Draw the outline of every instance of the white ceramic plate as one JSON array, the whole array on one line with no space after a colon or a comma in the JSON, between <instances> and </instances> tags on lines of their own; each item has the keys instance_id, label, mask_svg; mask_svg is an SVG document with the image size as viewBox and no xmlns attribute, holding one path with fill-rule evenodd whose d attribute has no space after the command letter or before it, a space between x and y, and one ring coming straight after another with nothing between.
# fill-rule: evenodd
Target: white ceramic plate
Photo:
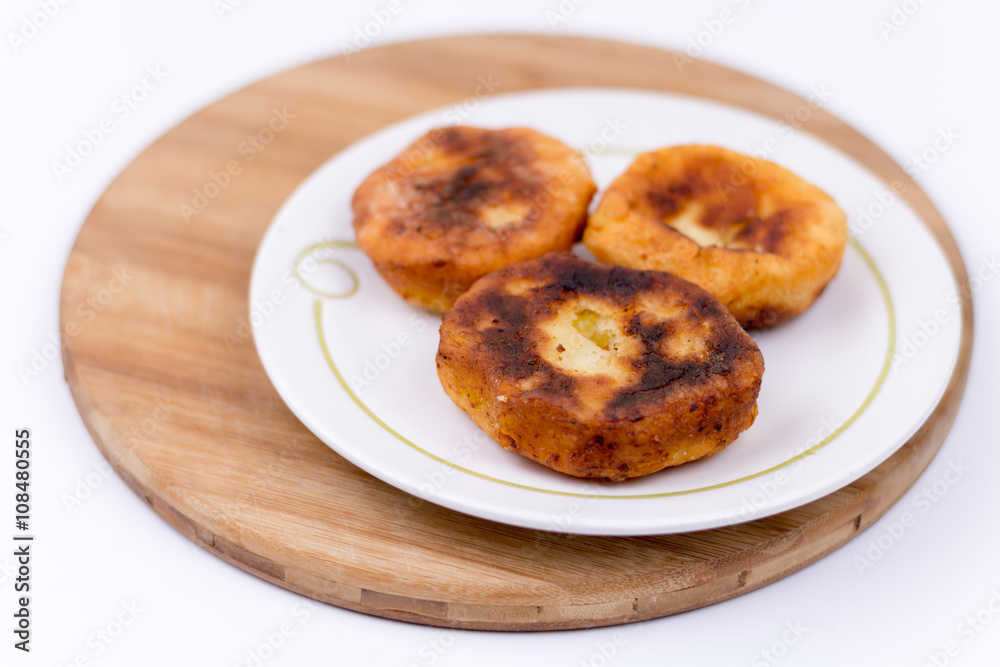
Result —
<instances>
[{"instance_id":1,"label":"white ceramic plate","mask_svg":"<svg viewBox=\"0 0 1000 667\"><path fill-rule=\"evenodd\" d=\"M262 240L251 278L251 317L256 345L270 379L293 412L322 440L354 464L402 490L470 515L530 528L584 534L630 535L686 532L743 522L799 506L844 486L884 461L916 431L938 402L954 369L961 335L956 285L943 252L914 212L862 166L834 148L784 123L728 106L679 95L612 89L562 89L505 95L430 112L386 128L344 150L318 169L289 199ZM362 179L427 130L458 121L485 127L532 126L586 152L601 189L625 169L637 152L684 143L709 143L774 160L828 191L848 213L853 236L839 273L810 311L774 330L754 334L766 363L757 422L730 447L713 457L624 483L588 481L567 477L498 447L449 400L434 370L440 319L408 305L386 285L352 241L350 198Z\"/></svg>"}]
</instances>

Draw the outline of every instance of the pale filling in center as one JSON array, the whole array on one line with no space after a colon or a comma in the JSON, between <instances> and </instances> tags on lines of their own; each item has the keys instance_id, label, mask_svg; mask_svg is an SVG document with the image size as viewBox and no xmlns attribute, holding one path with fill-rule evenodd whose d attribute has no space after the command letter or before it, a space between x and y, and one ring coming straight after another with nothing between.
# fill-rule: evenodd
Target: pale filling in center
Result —
<instances>
[{"instance_id":1,"label":"pale filling in center","mask_svg":"<svg viewBox=\"0 0 1000 667\"><path fill-rule=\"evenodd\" d=\"M689 204L675 216L665 221L667 225L689 238L701 247L709 247L713 246L726 248L730 247L733 239L740 230L740 225L732 225L724 229L706 227L700 224L705 212L704 206L699 202L694 201Z\"/></svg>"},{"instance_id":2,"label":"pale filling in center","mask_svg":"<svg viewBox=\"0 0 1000 667\"><path fill-rule=\"evenodd\" d=\"M528 205L523 202L517 202L508 204L496 204L480 208L478 212L481 221L488 227L492 229L498 229L518 223L525 219L528 212Z\"/></svg>"},{"instance_id":3,"label":"pale filling in center","mask_svg":"<svg viewBox=\"0 0 1000 667\"><path fill-rule=\"evenodd\" d=\"M538 349L540 356L556 367L569 374L580 378L589 377L606 384L609 389L619 388L634 382L636 371L634 362L643 356L644 344L640 337L625 330L632 316L625 317L610 305L600 300L583 297L573 303L568 303L557 316L539 325L543 333ZM648 303L644 301L637 310L640 318L663 322L674 319L677 323L676 330L659 340L659 350L664 357L678 362L686 359L701 362L709 352L707 340L709 322L700 323L682 320L687 309L681 304ZM534 376L524 379L521 390L529 390L538 382Z\"/></svg>"},{"instance_id":4,"label":"pale filling in center","mask_svg":"<svg viewBox=\"0 0 1000 667\"><path fill-rule=\"evenodd\" d=\"M554 318L540 325L545 335L539 347L539 353L545 360L564 371L576 376L603 375L620 385L623 375L629 370L625 360L639 351L637 342L627 335L611 312L602 312L609 308L600 302L587 303L582 300L574 304L569 304Z\"/></svg>"}]
</instances>

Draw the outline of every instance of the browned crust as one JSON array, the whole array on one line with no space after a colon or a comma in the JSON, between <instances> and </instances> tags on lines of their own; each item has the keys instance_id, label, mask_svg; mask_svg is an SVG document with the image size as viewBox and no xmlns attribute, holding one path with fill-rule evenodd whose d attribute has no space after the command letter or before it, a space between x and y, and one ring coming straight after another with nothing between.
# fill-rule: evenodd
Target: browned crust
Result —
<instances>
[{"instance_id":1,"label":"browned crust","mask_svg":"<svg viewBox=\"0 0 1000 667\"><path fill-rule=\"evenodd\" d=\"M717 296L745 328L763 328L779 324L804 311L815 301L838 270L847 239L846 216L829 195L776 164L712 146L677 146L643 154L607 190L585 229L583 241L598 259L631 267L668 271L698 284ZM698 224L721 239L718 245L702 245L678 229L683 218L693 210Z\"/></svg>"},{"instance_id":2,"label":"browned crust","mask_svg":"<svg viewBox=\"0 0 1000 667\"><path fill-rule=\"evenodd\" d=\"M493 270L554 251L569 250L581 234L590 200L597 191L583 157L557 140L527 128L487 129L461 126L435 129L421 137L386 165L371 174L355 192L352 203L356 241L388 283L408 301L438 312L446 311L474 281Z\"/></svg>"},{"instance_id":3,"label":"browned crust","mask_svg":"<svg viewBox=\"0 0 1000 667\"><path fill-rule=\"evenodd\" d=\"M502 269L478 281L443 318L437 364L444 390L479 426L504 447L557 470L575 476L619 480L645 475L667 467L713 454L726 446L753 423L764 364L759 349L720 302L704 290L672 275L584 261L566 252ZM623 333L612 366L594 373L564 366L564 359L552 351L566 348L549 333L567 312L596 300L607 305Z\"/></svg>"}]
</instances>

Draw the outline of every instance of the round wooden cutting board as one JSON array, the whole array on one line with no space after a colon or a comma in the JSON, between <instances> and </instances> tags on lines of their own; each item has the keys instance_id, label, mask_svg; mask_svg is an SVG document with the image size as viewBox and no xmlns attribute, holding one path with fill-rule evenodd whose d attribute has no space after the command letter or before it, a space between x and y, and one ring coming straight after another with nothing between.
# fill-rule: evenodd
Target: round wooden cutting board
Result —
<instances>
[{"instance_id":1,"label":"round wooden cutting board","mask_svg":"<svg viewBox=\"0 0 1000 667\"><path fill-rule=\"evenodd\" d=\"M204 548L267 581L335 605L384 617L450 627L505 630L567 629L625 623L668 615L734 597L790 574L846 543L882 515L910 486L936 453L955 418L968 372L972 332L971 303L963 299L961 352L949 385L933 413L909 442L878 468L850 485L803 507L750 523L692 534L640 537L583 537L532 531L473 518L407 495L354 467L313 436L284 405L261 367L248 326L248 284L255 251L270 221L291 192L317 167L348 144L394 121L471 98L484 79L502 82L502 92L565 86L608 86L684 93L727 103L779 119L805 102L802 98L735 71L661 50L621 43L553 36L475 35L392 45L310 64L264 80L214 103L172 129L134 160L104 193L83 226L65 269L61 305L65 375L84 420L101 451L126 483L161 517ZM951 264L959 287L968 289L967 276L948 228L925 194L877 147L833 116L816 108L802 128L833 144L887 182L906 182L905 198L932 231Z\"/></svg>"}]
</instances>

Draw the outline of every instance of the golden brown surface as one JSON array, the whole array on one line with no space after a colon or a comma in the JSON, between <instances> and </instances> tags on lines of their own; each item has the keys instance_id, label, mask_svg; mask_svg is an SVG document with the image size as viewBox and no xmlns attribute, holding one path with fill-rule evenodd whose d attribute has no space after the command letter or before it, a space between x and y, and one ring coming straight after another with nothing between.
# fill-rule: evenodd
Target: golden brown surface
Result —
<instances>
[{"instance_id":1,"label":"golden brown surface","mask_svg":"<svg viewBox=\"0 0 1000 667\"><path fill-rule=\"evenodd\" d=\"M430 131L365 180L353 196L354 225L358 246L368 255L383 278L409 302L442 313L480 277L501 267L538 257L550 251L569 250L582 231L588 206L596 188L582 156L557 140L527 128L492 130L469 127L449 127Z\"/></svg>"},{"instance_id":2,"label":"golden brown surface","mask_svg":"<svg viewBox=\"0 0 1000 667\"><path fill-rule=\"evenodd\" d=\"M585 261L569 253L556 253L495 272L477 282L443 318L437 368L446 393L502 446L552 468L574 476L622 480L717 453L753 423L764 364L759 349L717 299L695 285L671 275Z\"/></svg>"},{"instance_id":3,"label":"golden brown surface","mask_svg":"<svg viewBox=\"0 0 1000 667\"><path fill-rule=\"evenodd\" d=\"M838 270L847 238L846 215L827 194L776 164L712 146L678 146L640 155L624 174L608 188L588 224L582 240L598 259L630 267L668 271L698 284L719 298L745 328L772 327L802 312L812 304Z\"/></svg>"}]
</instances>

